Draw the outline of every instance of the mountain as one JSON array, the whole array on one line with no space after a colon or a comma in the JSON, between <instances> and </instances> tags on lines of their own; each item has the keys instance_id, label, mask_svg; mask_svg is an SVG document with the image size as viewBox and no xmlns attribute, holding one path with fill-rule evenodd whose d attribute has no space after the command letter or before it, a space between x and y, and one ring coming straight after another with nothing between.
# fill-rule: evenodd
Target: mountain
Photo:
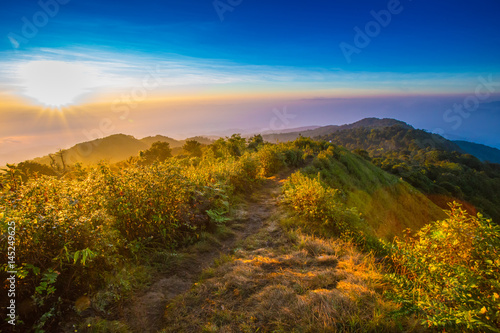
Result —
<instances>
[{"instance_id":1,"label":"mountain","mask_svg":"<svg viewBox=\"0 0 500 333\"><path fill-rule=\"evenodd\" d=\"M315 137L314 138L332 142L338 145L342 145L350 150L359 149L364 149L373 157L392 151L403 151L421 149L431 149L463 153L462 149L455 143L446 139L439 135L427 132L427 131L404 126L398 124L385 127L353 127L349 129L344 129Z\"/></svg>"},{"instance_id":2,"label":"mountain","mask_svg":"<svg viewBox=\"0 0 500 333\"><path fill-rule=\"evenodd\" d=\"M388 127L396 125L406 129L413 129L413 127L406 123L395 119L387 118L380 119L378 118L365 118L352 124L323 126L317 128L305 130L298 130L294 132L263 134L264 140L271 142L278 142L292 141L299 137L299 135L306 137L316 138L340 131L357 128L367 128L371 129Z\"/></svg>"},{"instance_id":3,"label":"mountain","mask_svg":"<svg viewBox=\"0 0 500 333\"><path fill-rule=\"evenodd\" d=\"M459 141L452 141L456 144L465 152L472 155L477 157L482 161L488 161L492 163L496 163L500 164L500 150L492 147L481 144L474 143L466 141L462 141L458 140Z\"/></svg>"},{"instance_id":4,"label":"mountain","mask_svg":"<svg viewBox=\"0 0 500 333\"><path fill-rule=\"evenodd\" d=\"M288 133L301 132L305 131L314 130L319 128L322 126L305 126L296 128L291 128L280 130L269 130L259 133L263 135L266 134L281 134Z\"/></svg>"},{"instance_id":5,"label":"mountain","mask_svg":"<svg viewBox=\"0 0 500 333\"><path fill-rule=\"evenodd\" d=\"M400 134L395 132L393 136L388 135L383 139L377 138L378 149L391 150L406 149L409 143L409 138L416 141L420 144L431 146L435 149L439 149L449 151L455 151L462 153L470 154L478 158L482 161L488 161L492 163L500 163L500 150L495 148L480 144L464 141L450 141L439 135L416 129L405 122L389 118L365 118L352 124L321 126L323 127L314 126L304 127L273 132L267 131L262 133L264 140L271 142L283 142L295 140L299 135L307 137L326 140L343 145L350 149L368 149L375 146L375 142L355 140L347 140L344 136L354 136L348 131L355 129L366 129L358 133L363 137L367 137L364 132L374 129L378 129L396 126ZM405 142L399 141L404 138Z\"/></svg>"},{"instance_id":6,"label":"mountain","mask_svg":"<svg viewBox=\"0 0 500 333\"><path fill-rule=\"evenodd\" d=\"M479 210L500 224L500 198L497 194L500 190L500 164L493 164L484 163L474 156L467 153L455 142L450 141L439 135L416 129L394 125L389 127L371 128L363 127L340 130L317 138L321 139L346 148L369 160L374 164L387 171L400 177L424 193L437 205L446 209L448 202L455 201L461 202L472 214Z\"/></svg>"},{"instance_id":7,"label":"mountain","mask_svg":"<svg viewBox=\"0 0 500 333\"><path fill-rule=\"evenodd\" d=\"M150 136L140 139L140 141L145 143L146 144L147 144L149 148L154 142L168 142L171 148L181 147L184 143L183 141L179 141L165 136L159 135L155 135L157 136Z\"/></svg>"},{"instance_id":8,"label":"mountain","mask_svg":"<svg viewBox=\"0 0 500 333\"><path fill-rule=\"evenodd\" d=\"M79 162L85 164L90 164L97 163L104 161L111 163L119 162L128 158L131 156L135 156L142 150L148 149L150 145L137 139L133 136L121 134L116 134L107 137L86 142L80 143L68 149L64 150L64 157L67 164L73 164ZM33 159L33 161L44 164L50 164L51 160L49 155L43 157Z\"/></svg>"},{"instance_id":9,"label":"mountain","mask_svg":"<svg viewBox=\"0 0 500 333\"><path fill-rule=\"evenodd\" d=\"M78 162L85 164L95 164L102 161L110 163L116 163L138 155L140 151L150 148L153 143L159 141L164 142L168 142L173 150L174 155L182 151L182 147L187 140L195 140L203 144L210 144L212 140L202 137L195 137L184 140L177 140L164 136L159 135L146 137L142 139L137 139L130 135L120 134L116 134L107 137L77 144L71 148L63 150L65 162L70 165ZM43 164L50 165L51 159L49 155L33 159L33 161Z\"/></svg>"}]
</instances>

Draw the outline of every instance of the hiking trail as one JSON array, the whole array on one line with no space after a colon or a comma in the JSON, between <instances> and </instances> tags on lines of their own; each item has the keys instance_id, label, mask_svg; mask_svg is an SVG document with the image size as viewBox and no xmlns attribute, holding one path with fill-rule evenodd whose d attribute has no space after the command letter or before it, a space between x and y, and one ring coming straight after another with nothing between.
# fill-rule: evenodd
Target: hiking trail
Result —
<instances>
[{"instance_id":1,"label":"hiking trail","mask_svg":"<svg viewBox=\"0 0 500 333\"><path fill-rule=\"evenodd\" d=\"M175 297L189 290L198 279L203 270L213 265L215 260L222 255L229 254L234 250L236 245L242 243L249 237L255 234L263 227L264 223L277 209L277 198L280 193L281 182L288 177L288 173L266 179L263 185L259 186L245 197L244 204L239 206L233 215L229 225L234 235L228 238L220 240L220 244L217 248L188 257L177 267L173 268L161 276L146 289L135 294L127 303L121 314L122 319L130 328L134 332L140 332L149 333L156 332L162 328L162 321L166 305Z\"/></svg>"}]
</instances>

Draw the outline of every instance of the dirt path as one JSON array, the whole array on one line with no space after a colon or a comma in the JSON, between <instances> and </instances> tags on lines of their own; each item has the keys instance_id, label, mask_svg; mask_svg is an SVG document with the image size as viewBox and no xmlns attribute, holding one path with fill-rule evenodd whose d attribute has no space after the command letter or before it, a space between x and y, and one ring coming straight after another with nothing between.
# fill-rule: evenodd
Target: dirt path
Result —
<instances>
[{"instance_id":1,"label":"dirt path","mask_svg":"<svg viewBox=\"0 0 500 333\"><path fill-rule=\"evenodd\" d=\"M236 211L234 219L230 224L241 228L233 228L234 236L220 241L220 245L209 251L192 256L188 261L164 274L147 289L133 296L123 313L123 319L134 332L156 332L161 328L162 320L166 304L176 296L189 290L199 277L203 270L213 265L214 261L222 255L231 253L236 245L240 243L250 236L256 234L276 209L276 201L280 191L280 182L289 175L285 174L265 180L264 184L253 192L246 200L245 208Z\"/></svg>"}]
</instances>

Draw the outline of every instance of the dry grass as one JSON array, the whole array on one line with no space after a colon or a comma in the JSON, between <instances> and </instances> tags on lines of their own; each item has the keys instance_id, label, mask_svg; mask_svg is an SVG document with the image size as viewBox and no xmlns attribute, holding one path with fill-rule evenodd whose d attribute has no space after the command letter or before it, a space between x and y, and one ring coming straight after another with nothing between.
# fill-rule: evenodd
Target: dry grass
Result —
<instances>
[{"instance_id":1,"label":"dry grass","mask_svg":"<svg viewBox=\"0 0 500 333\"><path fill-rule=\"evenodd\" d=\"M282 231L275 215L257 234L250 238L230 257L226 256L204 274L202 279L188 292L179 296L166 307L164 332L354 332L385 332L416 331L415 322L410 319L398 323L385 315L397 306L381 296L386 287L382 282L382 275L377 269L373 256L360 253L353 245L338 240L324 239L306 235L299 231Z\"/></svg>"}]
</instances>

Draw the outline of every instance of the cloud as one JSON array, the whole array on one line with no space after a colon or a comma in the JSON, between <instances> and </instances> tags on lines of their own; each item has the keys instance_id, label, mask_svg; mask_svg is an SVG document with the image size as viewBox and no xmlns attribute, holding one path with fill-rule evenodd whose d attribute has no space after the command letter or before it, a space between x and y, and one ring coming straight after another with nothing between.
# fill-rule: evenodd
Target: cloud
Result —
<instances>
[{"instance_id":1,"label":"cloud","mask_svg":"<svg viewBox=\"0 0 500 333\"><path fill-rule=\"evenodd\" d=\"M236 89L248 91L252 90L270 92L274 90L289 91L316 91L318 97L353 93L373 95L379 94L462 93L471 91L476 84L478 73L428 73L350 72L332 68L314 68L242 64L223 60L193 58L174 54L148 54L137 52L119 52L109 48L74 47L65 49L41 48L23 52L15 51L0 53L0 64L0 89L4 91L11 90L23 95L22 69L30 62L39 61L58 61L77 64L89 70L95 79L89 91L96 94L129 91L135 87L142 86L146 77L153 75L161 84L156 91L167 92L178 87L189 90L189 87L218 86L230 91Z\"/></svg>"},{"instance_id":2,"label":"cloud","mask_svg":"<svg viewBox=\"0 0 500 333\"><path fill-rule=\"evenodd\" d=\"M11 137L6 137L8 138L4 138L0 139L0 145L4 145L19 144L23 142L21 141Z\"/></svg>"}]
</instances>

